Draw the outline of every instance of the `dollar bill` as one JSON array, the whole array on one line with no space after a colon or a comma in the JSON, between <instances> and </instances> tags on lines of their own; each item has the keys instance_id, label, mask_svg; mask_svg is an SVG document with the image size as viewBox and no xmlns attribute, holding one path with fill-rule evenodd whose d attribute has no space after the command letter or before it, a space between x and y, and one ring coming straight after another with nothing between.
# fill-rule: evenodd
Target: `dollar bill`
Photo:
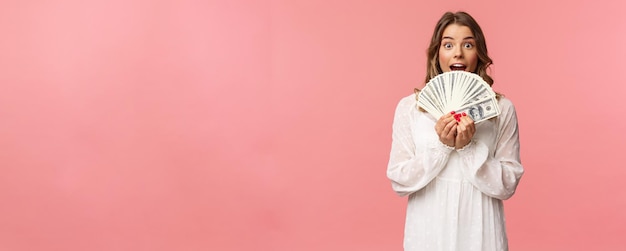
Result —
<instances>
[{"instance_id":1,"label":"dollar bill","mask_svg":"<svg viewBox=\"0 0 626 251\"><path fill-rule=\"evenodd\" d=\"M477 123L499 115L500 113L495 93L491 88L481 77L476 74L462 71L455 71L440 74L431 79L421 91L417 93L418 105L437 119L447 113L453 111L466 113Z\"/></svg>"},{"instance_id":2,"label":"dollar bill","mask_svg":"<svg viewBox=\"0 0 626 251\"><path fill-rule=\"evenodd\" d=\"M456 113L466 113L475 123L479 123L488 119L495 117L499 115L499 109L496 98L489 98L487 99L481 100L475 103L468 105L457 110Z\"/></svg>"}]
</instances>

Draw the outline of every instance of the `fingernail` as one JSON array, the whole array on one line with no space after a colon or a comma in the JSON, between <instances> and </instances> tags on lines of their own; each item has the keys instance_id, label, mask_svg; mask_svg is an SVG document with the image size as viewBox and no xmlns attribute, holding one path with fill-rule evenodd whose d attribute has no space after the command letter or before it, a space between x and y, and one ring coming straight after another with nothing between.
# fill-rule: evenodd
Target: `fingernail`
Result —
<instances>
[{"instance_id":1,"label":"fingernail","mask_svg":"<svg viewBox=\"0 0 626 251\"><path fill-rule=\"evenodd\" d=\"M462 114L463 116L467 116L467 115L464 111Z\"/></svg>"},{"instance_id":2,"label":"fingernail","mask_svg":"<svg viewBox=\"0 0 626 251\"><path fill-rule=\"evenodd\" d=\"M455 114L455 111L451 111L450 114Z\"/></svg>"}]
</instances>

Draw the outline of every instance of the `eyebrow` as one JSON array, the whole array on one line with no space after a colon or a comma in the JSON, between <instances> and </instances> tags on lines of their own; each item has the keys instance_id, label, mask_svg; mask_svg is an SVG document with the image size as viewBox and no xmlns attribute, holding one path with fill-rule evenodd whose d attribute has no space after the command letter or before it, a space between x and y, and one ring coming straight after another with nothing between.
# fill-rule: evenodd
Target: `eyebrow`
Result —
<instances>
[{"instance_id":1,"label":"eyebrow","mask_svg":"<svg viewBox=\"0 0 626 251\"><path fill-rule=\"evenodd\" d=\"M475 39L473 36L469 36L462 39L464 40L468 40L472 39L476 40ZM441 39L443 40L444 39L449 39L453 40L455 39L449 36L445 36Z\"/></svg>"}]
</instances>

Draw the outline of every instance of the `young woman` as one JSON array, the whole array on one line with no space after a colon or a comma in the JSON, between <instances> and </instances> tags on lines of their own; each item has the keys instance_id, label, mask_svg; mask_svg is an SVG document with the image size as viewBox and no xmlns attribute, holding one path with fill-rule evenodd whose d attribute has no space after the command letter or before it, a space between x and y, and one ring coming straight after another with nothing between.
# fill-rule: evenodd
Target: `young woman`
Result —
<instances>
[{"instance_id":1,"label":"young woman","mask_svg":"<svg viewBox=\"0 0 626 251\"><path fill-rule=\"evenodd\" d=\"M404 241L404 250L508 250L502 201L512 196L524 171L520 159L520 150L517 118L512 101L498 94L498 104L501 112L499 116L476 125L469 116L455 116L449 113L437 119L417 107L417 93L401 99L396 109L393 124L392 144L387 173L393 188L400 196L408 196ZM490 85L494 84L492 79L486 72L492 61L489 57L483 32L475 20L466 12L444 13L436 26L428 50L426 82L440 73L456 70L461 70L476 73Z\"/></svg>"}]
</instances>

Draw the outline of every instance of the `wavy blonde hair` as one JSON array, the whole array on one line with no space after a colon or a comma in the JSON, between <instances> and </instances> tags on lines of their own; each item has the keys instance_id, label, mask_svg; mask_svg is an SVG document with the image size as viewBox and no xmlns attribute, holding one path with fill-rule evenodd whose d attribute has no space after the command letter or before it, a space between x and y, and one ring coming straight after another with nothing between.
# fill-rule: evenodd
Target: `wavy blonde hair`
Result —
<instances>
[{"instance_id":1,"label":"wavy blonde hair","mask_svg":"<svg viewBox=\"0 0 626 251\"><path fill-rule=\"evenodd\" d=\"M477 67L475 73L482 77L490 86L494 83L493 79L488 75L487 70L494 61L488 56L488 52L485 37L480 27L473 17L468 14L468 13L460 11L455 13L447 12L442 16L435 27L431 41L427 51L427 69L425 83L437 75L443 73L439 64L438 56L443 34L445 28L452 24L455 24L468 27L473 34L476 44L478 59Z\"/></svg>"},{"instance_id":2,"label":"wavy blonde hair","mask_svg":"<svg viewBox=\"0 0 626 251\"><path fill-rule=\"evenodd\" d=\"M494 81L488 73L489 66L493 64L493 60L489 57L485 37L479 25L473 17L467 13L462 11L460 11L455 13L449 12L444 13L444 14L437 23L433 32L429 46L427 50L427 66L425 80L424 84L428 83L432 78L444 72L439 65L439 50L441 46L442 39L445 28L452 24L455 24L468 27L471 31L474 37L476 44L478 60L476 69L474 73L481 77L491 86L493 85ZM417 94L421 89L415 88L414 92ZM496 92L496 97L499 99L502 95Z\"/></svg>"}]
</instances>

